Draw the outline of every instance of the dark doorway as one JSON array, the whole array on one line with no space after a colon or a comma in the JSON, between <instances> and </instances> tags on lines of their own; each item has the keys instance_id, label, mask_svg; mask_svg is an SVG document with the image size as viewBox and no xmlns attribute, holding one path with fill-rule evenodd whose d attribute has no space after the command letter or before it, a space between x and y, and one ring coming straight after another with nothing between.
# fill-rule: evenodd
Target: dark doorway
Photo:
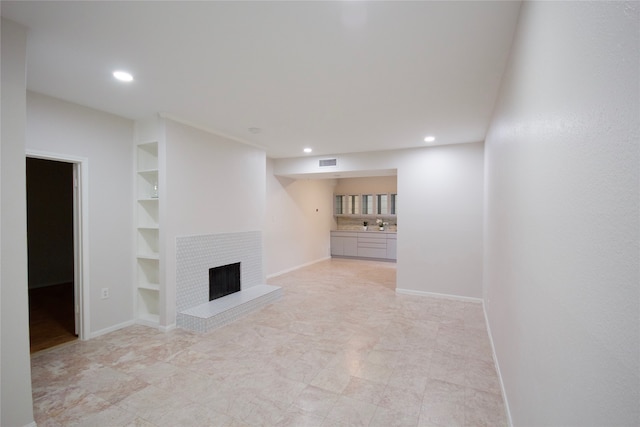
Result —
<instances>
[{"instance_id":1,"label":"dark doorway","mask_svg":"<svg viewBox=\"0 0 640 427\"><path fill-rule=\"evenodd\" d=\"M66 342L77 339L75 308L74 269L74 165L71 163L33 158L27 158L26 170L27 194L27 211L29 312L31 353Z\"/></svg>"}]
</instances>

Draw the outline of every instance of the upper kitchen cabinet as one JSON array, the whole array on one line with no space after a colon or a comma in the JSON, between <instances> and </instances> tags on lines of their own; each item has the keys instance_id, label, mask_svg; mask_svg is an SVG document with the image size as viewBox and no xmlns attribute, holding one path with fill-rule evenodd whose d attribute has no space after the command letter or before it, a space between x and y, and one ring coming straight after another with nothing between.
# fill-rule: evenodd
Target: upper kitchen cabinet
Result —
<instances>
[{"instance_id":1,"label":"upper kitchen cabinet","mask_svg":"<svg viewBox=\"0 0 640 427\"><path fill-rule=\"evenodd\" d=\"M365 215L372 215L375 213L374 210L374 196L371 194L364 194L361 196L362 202L362 214Z\"/></svg>"},{"instance_id":2,"label":"upper kitchen cabinet","mask_svg":"<svg viewBox=\"0 0 640 427\"><path fill-rule=\"evenodd\" d=\"M349 178L344 178L338 179L334 191L334 215L341 217L346 217L351 220L361 216L365 220L380 218L386 218L393 221L390 217L396 214L397 186L397 176L371 176L373 177Z\"/></svg>"},{"instance_id":3,"label":"upper kitchen cabinet","mask_svg":"<svg viewBox=\"0 0 640 427\"><path fill-rule=\"evenodd\" d=\"M346 214L347 210L347 204L346 206L347 201L346 196L342 195L335 195L334 198L334 213L335 215L339 215Z\"/></svg>"},{"instance_id":4,"label":"upper kitchen cabinet","mask_svg":"<svg viewBox=\"0 0 640 427\"><path fill-rule=\"evenodd\" d=\"M389 213L392 215L397 215L397 203L398 195L396 194L390 194L390 198Z\"/></svg>"},{"instance_id":5,"label":"upper kitchen cabinet","mask_svg":"<svg viewBox=\"0 0 640 427\"><path fill-rule=\"evenodd\" d=\"M377 194L375 199L376 203L375 211L377 215L383 215L381 216L390 215L397 215L397 193L392 193L390 194Z\"/></svg>"},{"instance_id":6,"label":"upper kitchen cabinet","mask_svg":"<svg viewBox=\"0 0 640 427\"><path fill-rule=\"evenodd\" d=\"M389 213L389 205L388 201L389 199L389 195L387 194L377 194L376 197L376 214L379 215L385 215Z\"/></svg>"},{"instance_id":7,"label":"upper kitchen cabinet","mask_svg":"<svg viewBox=\"0 0 640 427\"><path fill-rule=\"evenodd\" d=\"M335 215L356 215L361 213L360 206L360 195L335 195L334 210Z\"/></svg>"},{"instance_id":8,"label":"upper kitchen cabinet","mask_svg":"<svg viewBox=\"0 0 640 427\"><path fill-rule=\"evenodd\" d=\"M386 193L384 194L341 195L334 195L334 214L337 216L354 216L385 217L392 216L397 214L397 194L393 193Z\"/></svg>"}]
</instances>

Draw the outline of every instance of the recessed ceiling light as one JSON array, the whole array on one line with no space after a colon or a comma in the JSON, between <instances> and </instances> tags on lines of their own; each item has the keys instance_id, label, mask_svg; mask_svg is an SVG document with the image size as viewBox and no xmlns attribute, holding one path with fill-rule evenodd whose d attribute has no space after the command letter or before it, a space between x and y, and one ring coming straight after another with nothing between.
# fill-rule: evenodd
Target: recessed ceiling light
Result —
<instances>
[{"instance_id":1,"label":"recessed ceiling light","mask_svg":"<svg viewBox=\"0 0 640 427\"><path fill-rule=\"evenodd\" d=\"M130 73L123 71L114 71L113 74L114 78L115 78L120 81L125 82L129 82L133 81L133 77Z\"/></svg>"},{"instance_id":2,"label":"recessed ceiling light","mask_svg":"<svg viewBox=\"0 0 640 427\"><path fill-rule=\"evenodd\" d=\"M433 142L435 141L435 137L433 136L428 136L424 138L424 141L427 142Z\"/></svg>"},{"instance_id":3,"label":"recessed ceiling light","mask_svg":"<svg viewBox=\"0 0 640 427\"><path fill-rule=\"evenodd\" d=\"M310 148L304 148L303 152L304 151L306 153L311 153L312 151L312 149Z\"/></svg>"}]
</instances>

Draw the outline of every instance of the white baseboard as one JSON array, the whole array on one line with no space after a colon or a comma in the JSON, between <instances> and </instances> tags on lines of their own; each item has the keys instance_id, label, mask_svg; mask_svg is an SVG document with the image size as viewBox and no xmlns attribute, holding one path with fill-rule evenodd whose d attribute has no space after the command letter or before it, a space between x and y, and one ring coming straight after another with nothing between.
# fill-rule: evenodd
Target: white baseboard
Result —
<instances>
[{"instance_id":1,"label":"white baseboard","mask_svg":"<svg viewBox=\"0 0 640 427\"><path fill-rule=\"evenodd\" d=\"M469 297L454 295L436 293L421 291L406 289L396 288L396 293L401 294L417 296L438 298L469 302L480 303L483 301L481 298Z\"/></svg>"},{"instance_id":2,"label":"white baseboard","mask_svg":"<svg viewBox=\"0 0 640 427\"><path fill-rule=\"evenodd\" d=\"M498 376L499 381L501 389L507 419L509 427L513 427L513 424L507 397L505 388L499 365L498 359L496 353L492 334L484 302L482 303L483 310L487 331L490 341L495 370Z\"/></svg>"},{"instance_id":3,"label":"white baseboard","mask_svg":"<svg viewBox=\"0 0 640 427\"><path fill-rule=\"evenodd\" d=\"M269 279L297 270L301 268L305 267L327 260L331 258L332 257L328 256L303 264L272 274L269 275L265 278Z\"/></svg>"},{"instance_id":4,"label":"white baseboard","mask_svg":"<svg viewBox=\"0 0 640 427\"><path fill-rule=\"evenodd\" d=\"M168 332L176 328L176 323L171 324L166 326L158 326L158 329L162 331L163 332Z\"/></svg>"},{"instance_id":5,"label":"white baseboard","mask_svg":"<svg viewBox=\"0 0 640 427\"><path fill-rule=\"evenodd\" d=\"M134 324L138 325L147 326L147 327L159 329L160 327L158 323L158 321L150 320L140 317L139 317L134 320Z\"/></svg>"},{"instance_id":6,"label":"white baseboard","mask_svg":"<svg viewBox=\"0 0 640 427\"><path fill-rule=\"evenodd\" d=\"M105 328L101 330L93 332L90 333L88 337L90 339L95 338L108 333L127 327L135 324L135 320L130 320L125 322L111 326L112 327Z\"/></svg>"}]
</instances>

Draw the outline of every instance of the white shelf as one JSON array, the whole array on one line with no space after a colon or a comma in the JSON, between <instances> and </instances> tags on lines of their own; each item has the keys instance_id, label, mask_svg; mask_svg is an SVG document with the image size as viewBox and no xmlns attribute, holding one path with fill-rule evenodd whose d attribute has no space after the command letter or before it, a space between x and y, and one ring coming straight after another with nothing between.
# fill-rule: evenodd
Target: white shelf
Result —
<instances>
[{"instance_id":1,"label":"white shelf","mask_svg":"<svg viewBox=\"0 0 640 427\"><path fill-rule=\"evenodd\" d=\"M150 326L158 326L160 322L160 294L162 290L160 272L160 227L158 187L160 171L159 169L158 142L150 142L136 145L136 196L137 200L136 213L136 283L136 309L138 322Z\"/></svg>"},{"instance_id":2,"label":"white shelf","mask_svg":"<svg viewBox=\"0 0 640 427\"><path fill-rule=\"evenodd\" d=\"M159 254L155 254L151 253L152 254L138 254L137 257L139 259L154 260L158 260L160 259Z\"/></svg>"},{"instance_id":3,"label":"white shelf","mask_svg":"<svg viewBox=\"0 0 640 427\"><path fill-rule=\"evenodd\" d=\"M160 291L160 287L159 284L138 284L138 289L143 289L158 292Z\"/></svg>"},{"instance_id":4,"label":"white shelf","mask_svg":"<svg viewBox=\"0 0 640 427\"><path fill-rule=\"evenodd\" d=\"M159 288L160 279L159 274L159 256L158 259L141 258L137 258L137 273L137 286L146 289L152 289Z\"/></svg>"},{"instance_id":5,"label":"white shelf","mask_svg":"<svg viewBox=\"0 0 640 427\"><path fill-rule=\"evenodd\" d=\"M137 307L138 319L153 323L155 327L159 322L159 297L160 293L159 289L154 289L138 287L137 292Z\"/></svg>"},{"instance_id":6,"label":"white shelf","mask_svg":"<svg viewBox=\"0 0 640 427\"><path fill-rule=\"evenodd\" d=\"M137 170L140 171L158 169L158 142L150 142L143 144L138 144L137 149Z\"/></svg>"},{"instance_id":7,"label":"white shelf","mask_svg":"<svg viewBox=\"0 0 640 427\"><path fill-rule=\"evenodd\" d=\"M139 228L137 232L137 247L138 253L145 254L152 254L156 255L159 254L159 228Z\"/></svg>"},{"instance_id":8,"label":"white shelf","mask_svg":"<svg viewBox=\"0 0 640 427\"><path fill-rule=\"evenodd\" d=\"M148 170L141 172L139 171L137 175L137 193L139 198L144 199L152 199L157 198L158 192L158 170Z\"/></svg>"},{"instance_id":9,"label":"white shelf","mask_svg":"<svg viewBox=\"0 0 640 427\"><path fill-rule=\"evenodd\" d=\"M158 199L144 199L142 200L138 200L137 209L137 219L138 227L143 228L159 228L159 212Z\"/></svg>"},{"instance_id":10,"label":"white shelf","mask_svg":"<svg viewBox=\"0 0 640 427\"><path fill-rule=\"evenodd\" d=\"M157 176L158 172L158 169L148 169L146 170L138 170L138 174L148 176Z\"/></svg>"},{"instance_id":11,"label":"white shelf","mask_svg":"<svg viewBox=\"0 0 640 427\"><path fill-rule=\"evenodd\" d=\"M143 313L138 313L138 323L144 325L153 327L157 327L159 323L159 315L155 314Z\"/></svg>"}]
</instances>

